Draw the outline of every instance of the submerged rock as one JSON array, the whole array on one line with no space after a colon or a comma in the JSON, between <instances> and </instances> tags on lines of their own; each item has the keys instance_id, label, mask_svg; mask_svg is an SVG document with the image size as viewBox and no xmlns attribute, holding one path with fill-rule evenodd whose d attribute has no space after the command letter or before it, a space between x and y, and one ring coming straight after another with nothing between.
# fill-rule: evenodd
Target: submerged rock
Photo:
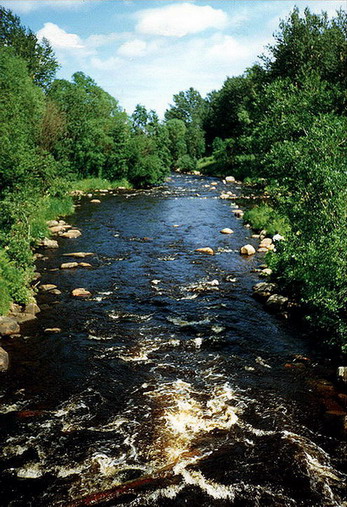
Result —
<instances>
[{"instance_id":1,"label":"submerged rock","mask_svg":"<svg viewBox=\"0 0 347 507\"><path fill-rule=\"evenodd\" d=\"M229 228L225 228L220 231L223 234L233 234L234 231Z\"/></svg>"},{"instance_id":2,"label":"submerged rock","mask_svg":"<svg viewBox=\"0 0 347 507\"><path fill-rule=\"evenodd\" d=\"M92 252L73 252L71 253L66 253L62 255L65 256L66 256L78 258L83 258L94 255Z\"/></svg>"},{"instance_id":3,"label":"submerged rock","mask_svg":"<svg viewBox=\"0 0 347 507\"><path fill-rule=\"evenodd\" d=\"M48 328L44 329L44 332L47 333L57 333L61 332L61 328L56 327L54 328Z\"/></svg>"},{"instance_id":4,"label":"submerged rock","mask_svg":"<svg viewBox=\"0 0 347 507\"><path fill-rule=\"evenodd\" d=\"M248 244L241 247L240 252L241 256L242 255L250 256L255 254L255 249L252 245Z\"/></svg>"},{"instance_id":5,"label":"submerged rock","mask_svg":"<svg viewBox=\"0 0 347 507\"><path fill-rule=\"evenodd\" d=\"M4 336L8 336L12 335L17 334L20 332L20 328L18 323L14 318L8 317L0 317L0 335Z\"/></svg>"},{"instance_id":6,"label":"submerged rock","mask_svg":"<svg viewBox=\"0 0 347 507\"><path fill-rule=\"evenodd\" d=\"M98 204L102 202L98 199L93 199L89 202L93 203L97 203Z\"/></svg>"},{"instance_id":7,"label":"submerged rock","mask_svg":"<svg viewBox=\"0 0 347 507\"><path fill-rule=\"evenodd\" d=\"M0 372L6 371L8 369L9 365L9 357L7 352L1 347L0 348Z\"/></svg>"}]
</instances>

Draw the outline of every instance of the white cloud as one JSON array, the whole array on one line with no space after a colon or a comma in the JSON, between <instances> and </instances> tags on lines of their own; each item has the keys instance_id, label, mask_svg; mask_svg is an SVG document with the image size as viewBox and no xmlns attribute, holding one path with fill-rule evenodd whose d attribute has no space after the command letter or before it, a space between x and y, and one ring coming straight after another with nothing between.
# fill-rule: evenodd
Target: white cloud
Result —
<instances>
[{"instance_id":1,"label":"white cloud","mask_svg":"<svg viewBox=\"0 0 347 507\"><path fill-rule=\"evenodd\" d=\"M115 41L120 41L128 39L133 35L129 32L114 32L107 34L92 34L85 40L85 44L90 47L97 48L108 45Z\"/></svg>"},{"instance_id":2,"label":"white cloud","mask_svg":"<svg viewBox=\"0 0 347 507\"><path fill-rule=\"evenodd\" d=\"M97 57L93 57L91 60L91 66L95 69L103 71L113 72L120 67L123 63L122 59L117 57L110 57L106 59L103 60Z\"/></svg>"},{"instance_id":3,"label":"white cloud","mask_svg":"<svg viewBox=\"0 0 347 507\"><path fill-rule=\"evenodd\" d=\"M248 44L240 42L232 36L224 35L214 38L215 42L211 46L207 48L206 56L209 58L215 59L219 61L226 61L243 59L249 57L252 53L253 49L249 43Z\"/></svg>"},{"instance_id":4,"label":"white cloud","mask_svg":"<svg viewBox=\"0 0 347 507\"><path fill-rule=\"evenodd\" d=\"M85 47L80 37L76 34L68 33L61 28L57 25L49 22L45 23L43 28L37 32L38 39L47 38L53 48L58 49L64 48L71 49L82 49Z\"/></svg>"},{"instance_id":5,"label":"white cloud","mask_svg":"<svg viewBox=\"0 0 347 507\"><path fill-rule=\"evenodd\" d=\"M137 13L138 23L136 27L137 31L144 34L172 37L183 37L189 34L196 34L209 28L222 29L227 25L228 18L226 13L219 9L215 9L210 6L200 6L189 3L180 3L178 4L171 4L161 8L143 10Z\"/></svg>"},{"instance_id":6,"label":"white cloud","mask_svg":"<svg viewBox=\"0 0 347 507\"><path fill-rule=\"evenodd\" d=\"M86 5L86 3L91 3L83 0L2 0L1 5L6 8L13 10L19 13L26 14L36 10L44 8L63 9L70 9L75 10L81 7Z\"/></svg>"},{"instance_id":7,"label":"white cloud","mask_svg":"<svg viewBox=\"0 0 347 507\"><path fill-rule=\"evenodd\" d=\"M130 41L126 42L120 46L118 50L118 54L125 57L130 57L130 58L138 56L142 56L145 54L147 47L147 43L144 41L137 39L135 39Z\"/></svg>"}]
</instances>

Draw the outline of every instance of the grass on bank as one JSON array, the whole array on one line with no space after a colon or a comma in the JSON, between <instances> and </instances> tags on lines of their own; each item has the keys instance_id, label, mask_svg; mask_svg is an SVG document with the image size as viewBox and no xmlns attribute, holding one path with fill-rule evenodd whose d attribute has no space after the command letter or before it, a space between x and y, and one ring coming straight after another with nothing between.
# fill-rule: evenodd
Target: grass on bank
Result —
<instances>
[{"instance_id":1,"label":"grass on bank","mask_svg":"<svg viewBox=\"0 0 347 507\"><path fill-rule=\"evenodd\" d=\"M290 226L288 220L282 216L275 210L270 206L266 204L260 204L260 205L246 211L244 215L244 220L251 225L252 228L258 231L265 229L269 235L275 235L277 232L283 236L287 236L290 231Z\"/></svg>"},{"instance_id":2,"label":"grass on bank","mask_svg":"<svg viewBox=\"0 0 347 507\"><path fill-rule=\"evenodd\" d=\"M111 181L106 179L100 178L86 178L86 179L74 181L71 184L71 190L80 190L85 192L104 189L110 190L115 189L122 187L129 189L133 187L128 181L128 180L124 178L119 180Z\"/></svg>"},{"instance_id":3,"label":"grass on bank","mask_svg":"<svg viewBox=\"0 0 347 507\"><path fill-rule=\"evenodd\" d=\"M131 188L127 180L111 181L100 178L90 178L69 183L64 180L57 181L48 193L43 196L32 193L21 193L5 197L0 204L0 316L8 313L12 302L23 304L29 303L33 296L33 292L30 287L35 270L33 250L40 239L51 236L46 221L66 217L74 212L73 199L69 192L73 190L81 190L85 192L106 189L115 189L120 187Z\"/></svg>"}]
</instances>

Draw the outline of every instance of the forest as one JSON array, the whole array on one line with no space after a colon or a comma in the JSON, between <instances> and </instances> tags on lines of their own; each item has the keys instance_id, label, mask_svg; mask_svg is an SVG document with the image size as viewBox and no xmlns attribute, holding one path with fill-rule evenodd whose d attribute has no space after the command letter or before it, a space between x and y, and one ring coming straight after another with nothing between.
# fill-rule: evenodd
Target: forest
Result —
<instances>
[{"instance_id":1,"label":"forest","mask_svg":"<svg viewBox=\"0 0 347 507\"><path fill-rule=\"evenodd\" d=\"M330 20L326 14L312 14L307 8L302 14L297 7L280 24L273 43L252 67L239 76L227 77L219 90L211 91L205 98L193 87L175 94L163 120L140 103L129 116L115 98L99 87L91 77L77 71L69 81L55 78L59 64L48 41L41 40L8 9L0 8L0 314L6 314L12 302L23 304L30 300L34 266L33 248L38 240L48 235L47 220L71 213L73 208L71 191L75 189L133 187L138 188L161 184L172 170L224 176L231 174L259 193L259 203L245 213L245 220L255 229L281 234L285 238L274 253L267 254L267 262L284 290L298 301L304 310L305 320L319 340L344 349L347 337L347 238L346 93L347 75L346 12L340 11Z\"/></svg>"}]
</instances>

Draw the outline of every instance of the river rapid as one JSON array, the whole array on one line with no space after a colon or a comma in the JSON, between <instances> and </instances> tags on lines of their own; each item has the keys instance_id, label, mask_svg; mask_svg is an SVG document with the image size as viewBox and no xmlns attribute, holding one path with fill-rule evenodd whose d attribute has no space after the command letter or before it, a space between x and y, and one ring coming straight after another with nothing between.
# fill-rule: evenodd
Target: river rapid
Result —
<instances>
[{"instance_id":1,"label":"river rapid","mask_svg":"<svg viewBox=\"0 0 347 507\"><path fill-rule=\"evenodd\" d=\"M252 286L260 280L252 270L264 262L261 253L249 258L240 256L238 248L247 243L257 244L251 233L233 214L230 201L218 199L222 190L240 191L233 185L210 185L212 178L174 175L166 185L152 190L119 192L101 197L101 204L92 204L84 197L70 222L83 232L78 239L59 239L59 249L49 251L48 258L37 263L43 282L56 284L62 295L40 294L39 303L43 309L34 323L27 324L22 337L13 339L4 345L11 357L11 369L0 377L1 462L1 506L76 506L81 505L168 506L325 506L344 506L343 452L345 445L341 437L325 425L316 385L319 374L315 366L320 360L297 326L264 311L263 305L252 298ZM87 260L93 268L56 269L70 259L62 254L78 251L94 252ZM78 286L92 291L90 299L71 298L71 291ZM215 250L215 256L199 254L194 249L209 246ZM61 327L60 333L44 333L45 328ZM219 231L228 226L235 234L223 235Z\"/></svg>"}]
</instances>

